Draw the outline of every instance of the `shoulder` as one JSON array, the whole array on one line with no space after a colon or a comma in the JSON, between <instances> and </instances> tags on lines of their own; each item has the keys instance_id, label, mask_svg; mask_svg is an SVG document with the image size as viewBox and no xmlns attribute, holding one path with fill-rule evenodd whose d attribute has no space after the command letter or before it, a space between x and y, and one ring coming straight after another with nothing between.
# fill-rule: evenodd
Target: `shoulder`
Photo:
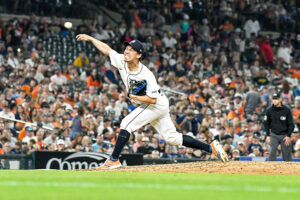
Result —
<instances>
[{"instance_id":1,"label":"shoulder","mask_svg":"<svg viewBox=\"0 0 300 200\"><path fill-rule=\"evenodd\" d=\"M288 112L292 110L288 107L284 105L283 106L284 110L288 111Z\"/></svg>"},{"instance_id":2,"label":"shoulder","mask_svg":"<svg viewBox=\"0 0 300 200\"><path fill-rule=\"evenodd\" d=\"M272 105L268 107L266 111L266 114L269 114L271 111L273 106Z\"/></svg>"},{"instance_id":3,"label":"shoulder","mask_svg":"<svg viewBox=\"0 0 300 200\"><path fill-rule=\"evenodd\" d=\"M116 57L122 59L124 59L124 55L117 52L118 51L112 50L109 52L109 56L112 57Z\"/></svg>"},{"instance_id":4,"label":"shoulder","mask_svg":"<svg viewBox=\"0 0 300 200\"><path fill-rule=\"evenodd\" d=\"M150 70L148 67L143 64L142 63L142 67L141 72L145 74L146 75L150 76L154 76L153 72L151 71Z\"/></svg>"}]
</instances>

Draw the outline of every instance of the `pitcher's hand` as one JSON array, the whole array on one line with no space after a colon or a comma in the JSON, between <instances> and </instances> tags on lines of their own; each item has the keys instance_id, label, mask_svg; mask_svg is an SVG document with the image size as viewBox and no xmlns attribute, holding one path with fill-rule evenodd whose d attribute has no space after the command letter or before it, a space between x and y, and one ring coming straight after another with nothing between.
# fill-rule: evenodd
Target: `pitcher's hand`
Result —
<instances>
[{"instance_id":1,"label":"pitcher's hand","mask_svg":"<svg viewBox=\"0 0 300 200\"><path fill-rule=\"evenodd\" d=\"M77 40L80 41L89 41L89 42L94 38L90 36L85 34L78 34L76 37Z\"/></svg>"}]
</instances>

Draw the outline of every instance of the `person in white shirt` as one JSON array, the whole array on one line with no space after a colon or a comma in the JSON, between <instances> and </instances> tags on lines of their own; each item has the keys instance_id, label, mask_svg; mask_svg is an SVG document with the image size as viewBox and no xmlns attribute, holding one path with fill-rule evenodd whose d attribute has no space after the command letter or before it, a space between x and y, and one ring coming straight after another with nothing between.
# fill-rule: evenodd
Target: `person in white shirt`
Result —
<instances>
[{"instance_id":1,"label":"person in white shirt","mask_svg":"<svg viewBox=\"0 0 300 200\"><path fill-rule=\"evenodd\" d=\"M9 65L14 68L18 67L20 65L18 59L14 57L14 52L12 51L8 51L8 62L7 60L8 64Z\"/></svg>"},{"instance_id":2,"label":"person in white shirt","mask_svg":"<svg viewBox=\"0 0 300 200\"><path fill-rule=\"evenodd\" d=\"M215 156L220 158L224 162L228 161L228 157L219 142L215 140L210 145L202 142L190 136L177 132L169 113L169 102L167 97L160 90L154 75L147 67L143 65L140 61L144 53L144 48L141 42L137 40L133 40L129 43L125 43L126 47L123 55L118 53L106 44L92 37L85 34L80 34L76 36L78 41L85 41L92 42L95 47L103 54L110 57L111 65L117 68L120 74L122 80L125 85L129 99L139 105L139 106L123 119L120 126L120 132L117 139L115 147L109 159L102 165L97 170L112 169L117 168L122 166L119 160L120 153L128 141L131 133L143 126L150 123L167 142L173 145L190 147L204 150L210 153L214 153ZM144 93L138 96L139 90L133 88L139 81L140 84L139 89L145 88Z\"/></svg>"},{"instance_id":3,"label":"person in white shirt","mask_svg":"<svg viewBox=\"0 0 300 200\"><path fill-rule=\"evenodd\" d=\"M15 115L10 111L10 108L7 102L4 102L4 106L2 111L0 113L0 119L1 117L8 118L13 120L15 119ZM14 123L12 120L9 124L9 128L14 128Z\"/></svg>"},{"instance_id":4,"label":"person in white shirt","mask_svg":"<svg viewBox=\"0 0 300 200\"><path fill-rule=\"evenodd\" d=\"M67 80L65 76L61 75L60 69L55 69L55 74L51 76L50 81L51 79L51 83L55 83L57 85L61 85L61 86L66 83L67 83Z\"/></svg>"},{"instance_id":5,"label":"person in white shirt","mask_svg":"<svg viewBox=\"0 0 300 200\"><path fill-rule=\"evenodd\" d=\"M112 99L111 98L110 103L109 105L105 107L105 111L108 113L110 110L114 110L115 112L115 116L118 117L122 114L121 113L122 109L121 111L117 106L116 108L116 103L114 99Z\"/></svg>"},{"instance_id":6,"label":"person in white shirt","mask_svg":"<svg viewBox=\"0 0 300 200\"><path fill-rule=\"evenodd\" d=\"M162 40L163 43L166 48L174 48L177 43L176 39L172 37L172 32L169 32L165 34Z\"/></svg>"},{"instance_id":7,"label":"person in white shirt","mask_svg":"<svg viewBox=\"0 0 300 200\"><path fill-rule=\"evenodd\" d=\"M300 151L300 138L299 131L297 126L296 125L293 131L292 136L296 141L294 147L294 151Z\"/></svg>"},{"instance_id":8,"label":"person in white shirt","mask_svg":"<svg viewBox=\"0 0 300 200\"><path fill-rule=\"evenodd\" d=\"M288 42L284 40L280 42L282 43L281 44L279 48L278 49L277 54L278 58L279 58L283 59L284 63L283 65L288 68L290 67L290 65L292 57L291 55L292 51L292 46L288 44Z\"/></svg>"},{"instance_id":9,"label":"person in white shirt","mask_svg":"<svg viewBox=\"0 0 300 200\"><path fill-rule=\"evenodd\" d=\"M33 128L29 127L26 127L25 130L25 135L27 135L23 138L22 143L27 143L29 145L30 140L33 139L36 141L37 141L36 137L34 136L34 132Z\"/></svg>"},{"instance_id":10,"label":"person in white shirt","mask_svg":"<svg viewBox=\"0 0 300 200\"><path fill-rule=\"evenodd\" d=\"M44 142L48 145L56 144L58 133L59 132L55 130L50 134L52 135L50 135L44 139Z\"/></svg>"},{"instance_id":11,"label":"person in white shirt","mask_svg":"<svg viewBox=\"0 0 300 200\"><path fill-rule=\"evenodd\" d=\"M39 83L44 79L43 70L43 66L41 65L39 65L37 69L37 71L34 77Z\"/></svg>"},{"instance_id":12,"label":"person in white shirt","mask_svg":"<svg viewBox=\"0 0 300 200\"><path fill-rule=\"evenodd\" d=\"M110 132L108 133L113 133L113 128L110 126L112 126L111 124L111 120L107 119L109 118L104 118L102 123L98 126L97 131L97 133L101 135L102 133L103 135L103 130L106 129Z\"/></svg>"},{"instance_id":13,"label":"person in white shirt","mask_svg":"<svg viewBox=\"0 0 300 200\"><path fill-rule=\"evenodd\" d=\"M119 109L117 110L120 110L120 112L124 110L122 109L128 109L128 105L125 100L125 95L124 93L120 93L118 97L118 101L117 99L115 107Z\"/></svg>"},{"instance_id":14,"label":"person in white shirt","mask_svg":"<svg viewBox=\"0 0 300 200\"><path fill-rule=\"evenodd\" d=\"M244 26L244 29L246 34L246 38L250 38L251 34L251 33L255 33L256 37L257 36L259 31L260 31L260 25L258 20L256 20L255 16L251 16L251 18L247 20Z\"/></svg>"}]
</instances>

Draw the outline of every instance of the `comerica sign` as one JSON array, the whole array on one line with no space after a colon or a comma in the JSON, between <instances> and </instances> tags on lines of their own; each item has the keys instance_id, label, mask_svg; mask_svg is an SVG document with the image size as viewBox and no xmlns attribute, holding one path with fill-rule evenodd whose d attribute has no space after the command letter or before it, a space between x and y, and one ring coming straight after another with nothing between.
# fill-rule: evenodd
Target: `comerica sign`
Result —
<instances>
[{"instance_id":1,"label":"comerica sign","mask_svg":"<svg viewBox=\"0 0 300 200\"><path fill-rule=\"evenodd\" d=\"M52 165L54 166L58 165L60 170L64 170L64 169L68 170L79 169L92 169L96 168L100 165L104 163L107 158L109 157L108 155L90 152L79 152L72 154L65 158L64 159L60 158L52 158L48 161L46 165L46 169L51 169ZM82 158L88 158L96 160L98 160L94 162L80 161L78 161Z\"/></svg>"},{"instance_id":2,"label":"comerica sign","mask_svg":"<svg viewBox=\"0 0 300 200\"><path fill-rule=\"evenodd\" d=\"M105 162L109 155L105 154L98 153L92 152L56 152L40 151L35 153L34 157L35 169L56 169L61 170L90 169L94 169ZM120 160L123 165L143 165L143 158L142 154L121 154Z\"/></svg>"}]
</instances>

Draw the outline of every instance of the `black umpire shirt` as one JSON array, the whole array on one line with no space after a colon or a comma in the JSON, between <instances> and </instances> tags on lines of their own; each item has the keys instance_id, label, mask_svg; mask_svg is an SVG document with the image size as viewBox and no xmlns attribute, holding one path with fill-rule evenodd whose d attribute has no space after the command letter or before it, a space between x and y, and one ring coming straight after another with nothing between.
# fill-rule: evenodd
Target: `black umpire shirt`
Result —
<instances>
[{"instance_id":1,"label":"black umpire shirt","mask_svg":"<svg viewBox=\"0 0 300 200\"><path fill-rule=\"evenodd\" d=\"M292 114L289 108L283 105L280 107L276 107L273 105L267 109L266 114L264 118L264 124L266 131L268 137L270 134L270 130L271 128L271 132L277 135L286 135L290 137L294 129L293 119Z\"/></svg>"}]
</instances>

